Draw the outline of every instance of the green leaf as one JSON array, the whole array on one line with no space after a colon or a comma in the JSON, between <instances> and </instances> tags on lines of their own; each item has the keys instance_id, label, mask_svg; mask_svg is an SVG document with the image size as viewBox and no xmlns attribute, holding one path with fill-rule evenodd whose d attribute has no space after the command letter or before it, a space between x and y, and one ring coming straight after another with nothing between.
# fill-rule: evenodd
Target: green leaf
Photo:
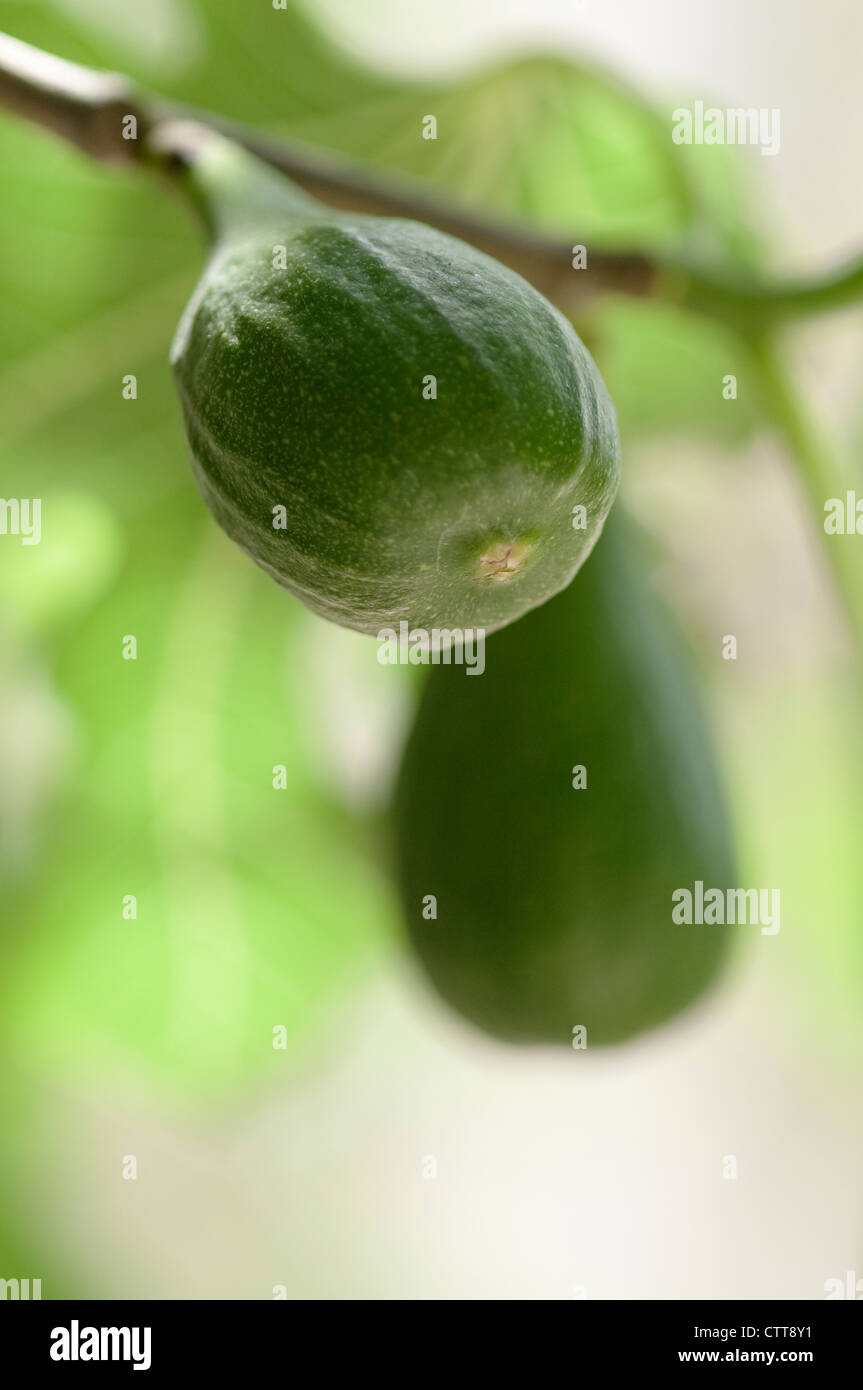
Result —
<instances>
[{"instance_id":1,"label":"green leaf","mask_svg":"<svg viewBox=\"0 0 863 1390\"><path fill-rule=\"evenodd\" d=\"M602 72L549 57L533 57L487 69L454 84L394 88L346 114L337 110L292 122L291 133L383 167L419 177L488 214L513 216L580 241L601 238L606 245L650 244L683 233L694 211L685 180L679 175L676 149L654 111L639 97ZM423 139L423 118L436 117L436 139Z\"/></svg>"}]
</instances>

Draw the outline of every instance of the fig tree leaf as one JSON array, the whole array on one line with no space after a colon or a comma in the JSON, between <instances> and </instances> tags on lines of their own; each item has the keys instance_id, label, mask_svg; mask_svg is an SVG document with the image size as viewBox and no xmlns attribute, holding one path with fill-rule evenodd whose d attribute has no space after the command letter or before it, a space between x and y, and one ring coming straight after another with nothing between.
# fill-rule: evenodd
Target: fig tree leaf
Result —
<instances>
[{"instance_id":1,"label":"fig tree leaf","mask_svg":"<svg viewBox=\"0 0 863 1390\"><path fill-rule=\"evenodd\" d=\"M686 181L678 173L677 151L652 107L603 72L552 57L520 58L477 72L450 84L399 87L352 111L348 121L342 112L312 113L292 124L291 132L314 144L324 145L381 167L415 176L490 215L517 217L533 225L583 241L602 236L605 245L647 244L682 234L695 212ZM436 138L423 138L423 119L430 114L436 118Z\"/></svg>"}]
</instances>

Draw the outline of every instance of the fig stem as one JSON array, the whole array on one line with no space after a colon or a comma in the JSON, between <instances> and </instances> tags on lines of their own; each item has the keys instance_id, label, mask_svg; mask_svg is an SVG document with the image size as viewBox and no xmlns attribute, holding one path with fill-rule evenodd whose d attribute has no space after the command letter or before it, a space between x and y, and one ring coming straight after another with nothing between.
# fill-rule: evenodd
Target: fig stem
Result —
<instances>
[{"instance_id":1,"label":"fig stem","mask_svg":"<svg viewBox=\"0 0 863 1390\"><path fill-rule=\"evenodd\" d=\"M163 175L183 192L200 217L211 240L230 239L245 227L259 227L269 213L282 229L290 217L299 223L305 218L321 216L326 210L281 173L208 125L188 120L167 120L153 126L142 143L141 162Z\"/></svg>"}]
</instances>

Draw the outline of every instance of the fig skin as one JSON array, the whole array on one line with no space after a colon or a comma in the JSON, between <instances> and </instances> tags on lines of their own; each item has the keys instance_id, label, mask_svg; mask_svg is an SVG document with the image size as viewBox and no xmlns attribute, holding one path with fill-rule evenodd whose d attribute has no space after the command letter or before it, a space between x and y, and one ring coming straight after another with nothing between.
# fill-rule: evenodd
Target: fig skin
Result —
<instances>
[{"instance_id":1,"label":"fig skin","mask_svg":"<svg viewBox=\"0 0 863 1390\"><path fill-rule=\"evenodd\" d=\"M522 278L470 246L417 222L334 213L302 195L284 178L228 142L217 140L185 173L215 237L211 260L177 331L171 357L198 484L219 525L271 576L323 617L370 635L403 621L420 628L500 628L566 586L591 551L612 503L619 481L620 455L615 411L591 358L569 322ZM436 379L436 399L426 397L429 376Z\"/></svg>"}]
</instances>

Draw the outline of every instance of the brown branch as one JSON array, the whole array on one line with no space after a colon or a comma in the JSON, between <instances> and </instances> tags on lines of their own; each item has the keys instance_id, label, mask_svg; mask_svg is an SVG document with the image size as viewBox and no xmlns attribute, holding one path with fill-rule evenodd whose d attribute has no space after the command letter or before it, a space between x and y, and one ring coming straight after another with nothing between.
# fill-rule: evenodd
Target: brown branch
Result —
<instances>
[{"instance_id":1,"label":"brown branch","mask_svg":"<svg viewBox=\"0 0 863 1390\"><path fill-rule=\"evenodd\" d=\"M68 62L0 33L0 106L51 131L72 143L89 156L105 162L132 162L137 156L135 141L122 138L123 118L135 114L140 129L146 122L138 93L128 79L118 74L100 72Z\"/></svg>"}]
</instances>

